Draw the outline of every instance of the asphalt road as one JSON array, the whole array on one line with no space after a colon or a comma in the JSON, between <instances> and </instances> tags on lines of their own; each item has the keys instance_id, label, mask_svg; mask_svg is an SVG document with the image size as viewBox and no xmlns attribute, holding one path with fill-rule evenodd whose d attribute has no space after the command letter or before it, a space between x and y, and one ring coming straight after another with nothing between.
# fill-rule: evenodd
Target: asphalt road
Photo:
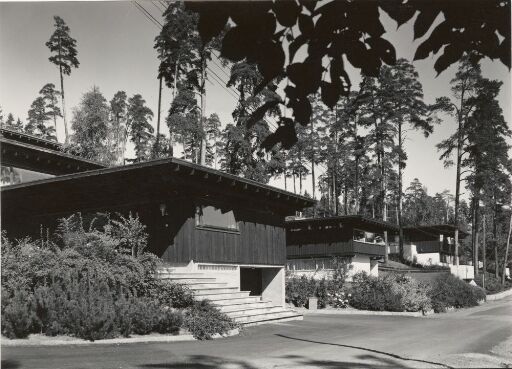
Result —
<instances>
[{"instance_id":1,"label":"asphalt road","mask_svg":"<svg viewBox=\"0 0 512 369\"><path fill-rule=\"evenodd\" d=\"M391 368L512 367L512 297L505 300L489 303L475 308L423 318L386 316L342 315L306 315L304 321L288 322L247 328L241 336L211 341L191 342L43 347L2 347L2 369L15 368L141 368L150 369L191 368L208 369L219 368L228 369L247 368Z\"/></svg>"}]
</instances>

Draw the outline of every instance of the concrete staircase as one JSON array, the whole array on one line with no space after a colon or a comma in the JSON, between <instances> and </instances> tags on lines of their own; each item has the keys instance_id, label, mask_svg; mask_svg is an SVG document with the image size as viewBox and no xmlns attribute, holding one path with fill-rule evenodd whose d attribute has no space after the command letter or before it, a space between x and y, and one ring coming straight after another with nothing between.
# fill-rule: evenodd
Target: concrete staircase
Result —
<instances>
[{"instance_id":1,"label":"concrete staircase","mask_svg":"<svg viewBox=\"0 0 512 369\"><path fill-rule=\"evenodd\" d=\"M246 326L250 326L279 321L302 320L303 316L294 310L280 306L275 306L272 302L262 300L261 296L250 296L250 291L240 291L238 287L229 286L227 283L218 282L215 278L206 276L206 273L197 272L193 273L176 271L170 267L162 267L157 272L157 278L187 285L189 289L193 291L197 300L209 300L220 310L237 322Z\"/></svg>"}]
</instances>

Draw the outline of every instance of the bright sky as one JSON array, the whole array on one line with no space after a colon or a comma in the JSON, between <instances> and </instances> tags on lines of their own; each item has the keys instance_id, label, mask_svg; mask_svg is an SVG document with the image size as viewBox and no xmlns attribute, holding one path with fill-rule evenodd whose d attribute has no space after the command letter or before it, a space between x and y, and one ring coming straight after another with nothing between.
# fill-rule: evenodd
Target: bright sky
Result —
<instances>
[{"instance_id":1,"label":"bright sky","mask_svg":"<svg viewBox=\"0 0 512 369\"><path fill-rule=\"evenodd\" d=\"M53 15L60 15L71 29L71 36L77 40L78 57L81 67L73 70L71 76L65 78L66 108L69 123L72 116L72 108L78 105L82 94L96 85L109 101L118 90L125 90L129 96L140 93L155 114L155 127L158 96L158 82L156 76L158 65L153 43L159 29L147 20L132 2L69 2L9 3L2 2L0 6L0 103L5 117L9 112L25 121L31 102L38 96L38 92L45 83L52 82L60 89L58 69L48 61L49 51L45 44L53 31ZM455 169L444 169L435 145L454 131L456 123L448 117L440 126L436 126L433 134L426 140L421 133L410 132L406 146L408 160L404 175L404 188L416 177L427 187L430 194L448 189L454 193ZM414 64L419 73L427 103L433 102L436 97L449 95L449 82L456 72L454 65L437 77L433 67L434 57ZM211 82L207 83L207 114L217 113L224 125L232 121L231 114L237 100L210 74ZM382 19L387 31L386 37L396 46L398 56L411 60L419 41L413 42L412 21L396 30L396 24L383 14ZM488 78L502 80L504 84L499 98L506 120L510 122L511 112L510 71L498 61L483 60L482 65L483 75ZM142 5L161 22L161 6L159 2L142 1ZM171 99L170 89L163 89L162 126L166 130L164 121ZM227 70L220 70L219 66L210 63L210 68L225 82ZM357 87L360 79L356 73L351 73L352 84ZM283 179L271 182L275 186L284 188ZM58 131L59 140L63 140L63 128L60 124ZM309 179L303 187L311 194Z\"/></svg>"}]
</instances>

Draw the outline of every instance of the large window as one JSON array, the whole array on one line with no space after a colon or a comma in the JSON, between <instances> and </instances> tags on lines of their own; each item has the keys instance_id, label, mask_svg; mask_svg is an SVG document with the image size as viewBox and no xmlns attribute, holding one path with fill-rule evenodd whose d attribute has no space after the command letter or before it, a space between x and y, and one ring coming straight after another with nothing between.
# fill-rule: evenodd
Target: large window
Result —
<instances>
[{"instance_id":1,"label":"large window","mask_svg":"<svg viewBox=\"0 0 512 369\"><path fill-rule=\"evenodd\" d=\"M354 229L353 234L353 240L360 242L370 243L375 244L380 244L384 245L385 244L383 235L376 233L364 231L356 229Z\"/></svg>"},{"instance_id":2,"label":"large window","mask_svg":"<svg viewBox=\"0 0 512 369\"><path fill-rule=\"evenodd\" d=\"M200 206L197 208L196 223L198 227L232 231L238 231L238 225L234 215L233 211L226 211L224 212L220 209L216 208L212 206Z\"/></svg>"},{"instance_id":3,"label":"large window","mask_svg":"<svg viewBox=\"0 0 512 369\"><path fill-rule=\"evenodd\" d=\"M54 177L53 175L33 171L19 168L3 166L2 164L1 169L1 177L0 181L1 185L10 185L29 182L37 180L49 178Z\"/></svg>"}]
</instances>

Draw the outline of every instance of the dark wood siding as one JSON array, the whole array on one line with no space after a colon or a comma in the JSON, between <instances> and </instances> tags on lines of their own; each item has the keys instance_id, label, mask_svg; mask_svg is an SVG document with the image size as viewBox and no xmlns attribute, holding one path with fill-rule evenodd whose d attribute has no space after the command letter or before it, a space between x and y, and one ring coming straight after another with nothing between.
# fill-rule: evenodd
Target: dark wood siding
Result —
<instances>
[{"instance_id":1,"label":"dark wood siding","mask_svg":"<svg viewBox=\"0 0 512 369\"><path fill-rule=\"evenodd\" d=\"M239 221L239 233L204 229L196 227L195 218L188 218L166 249L161 257L164 261L181 263L193 260L197 262L231 263L284 265L286 261L285 231L283 226L255 223L247 221Z\"/></svg>"}]
</instances>

